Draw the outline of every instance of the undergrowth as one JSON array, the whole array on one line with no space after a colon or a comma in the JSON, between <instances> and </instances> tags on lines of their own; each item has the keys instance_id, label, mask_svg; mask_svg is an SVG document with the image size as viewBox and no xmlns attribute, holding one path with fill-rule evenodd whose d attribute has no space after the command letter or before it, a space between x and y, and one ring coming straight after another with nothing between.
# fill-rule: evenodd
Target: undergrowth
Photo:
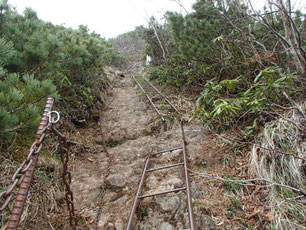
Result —
<instances>
[{"instance_id":1,"label":"undergrowth","mask_svg":"<svg viewBox=\"0 0 306 230\"><path fill-rule=\"evenodd\" d=\"M270 109L274 104L279 103L286 98L282 94L283 91L292 92L293 79L293 75L282 74L279 68L270 67L261 71L254 79L246 76L240 76L234 79L230 80L229 79L218 82L214 79L210 80L205 84L204 89L196 104L195 117L201 119L204 123L212 126L216 126L220 129L225 129L234 125L243 124L246 126L242 132L245 137L247 138L252 135L258 127L258 122L264 123L266 118L265 117L264 112Z\"/></svg>"},{"instance_id":2,"label":"undergrowth","mask_svg":"<svg viewBox=\"0 0 306 230\"><path fill-rule=\"evenodd\" d=\"M305 125L306 117L299 111L293 108L283 115L278 119L267 123L262 131L256 139L257 145L253 145L253 147L250 158L250 166L249 170L251 176L262 178L273 182L290 186L301 190L305 192L306 189L305 182L306 177L305 172L306 146L305 135ZM304 197L288 188L278 187L271 187L268 198L267 205L270 206L274 214L273 222L276 229L299 229L305 227L306 212L306 208L301 199ZM300 107L305 111L306 105L305 103Z\"/></svg>"}]
</instances>

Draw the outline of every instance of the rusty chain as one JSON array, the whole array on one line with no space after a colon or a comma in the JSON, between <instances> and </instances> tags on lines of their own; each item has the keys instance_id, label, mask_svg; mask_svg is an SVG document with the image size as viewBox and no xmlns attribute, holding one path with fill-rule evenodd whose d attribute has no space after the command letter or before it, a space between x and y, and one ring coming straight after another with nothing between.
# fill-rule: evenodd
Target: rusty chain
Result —
<instances>
[{"instance_id":1,"label":"rusty chain","mask_svg":"<svg viewBox=\"0 0 306 230\"><path fill-rule=\"evenodd\" d=\"M53 125L51 128L54 134L58 137L59 141L59 151L61 159L61 161L63 165L62 179L65 186L65 198L67 205L68 213L69 211L70 224L73 229L76 229L77 223L77 219L75 213L74 204L73 193L70 186L71 182L71 173L68 169L69 154L68 151L68 145L66 137L59 132Z\"/></svg>"},{"instance_id":2,"label":"rusty chain","mask_svg":"<svg viewBox=\"0 0 306 230\"><path fill-rule=\"evenodd\" d=\"M35 141L33 143L25 160L20 165L11 178L11 183L5 191L1 192L0 199L4 199L4 201L0 207L0 213L7 208L12 200L15 188L19 187L15 203L12 210L12 214L7 229L17 229L19 224L25 202L27 198L29 186L32 180L34 168L36 164L46 136L48 131L50 131L58 137L60 148L61 160L63 164L63 171L62 176L65 187L65 196L70 219L70 225L76 230L77 220L75 214L73 199L73 194L70 187L71 179L71 174L68 170L68 163L69 157L67 140L54 126L60 119L60 114L56 111L51 111L54 102L54 98L50 97L47 100L43 115L37 132Z\"/></svg>"}]
</instances>

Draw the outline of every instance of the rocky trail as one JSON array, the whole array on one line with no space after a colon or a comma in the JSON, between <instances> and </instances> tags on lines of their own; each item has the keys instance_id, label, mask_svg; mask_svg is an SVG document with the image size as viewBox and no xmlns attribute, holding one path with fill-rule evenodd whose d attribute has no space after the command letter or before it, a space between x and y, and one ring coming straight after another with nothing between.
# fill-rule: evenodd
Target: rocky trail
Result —
<instances>
[{"instance_id":1,"label":"rocky trail","mask_svg":"<svg viewBox=\"0 0 306 230\"><path fill-rule=\"evenodd\" d=\"M128 218L142 172L145 160L150 153L183 145L180 123L173 121L167 130L163 130L160 119L141 95L139 90L134 84L130 73L118 74L111 72L109 74L112 85L107 106L101 113L99 124L92 124L81 130L75 138L84 139L86 145L89 145L89 150L73 161L72 187L75 199L75 205L80 214L86 221L82 222L80 229L111 229L122 230L126 228ZM185 192L181 191L177 193L170 193L166 195L147 198L141 201L136 212L133 229L171 230L178 229L189 229L187 204ZM191 183L195 222L198 229L217 229L217 224L225 225L222 221L225 214L223 198L217 196L223 197L224 189L205 182L205 178L198 176L191 176ZM206 137L203 125L194 123L185 125L185 134L187 142L187 157L189 161L189 166L198 170L202 165L204 158L210 169L218 170L219 166L223 167L222 156L210 155L217 151L218 144ZM185 183L183 168L175 167L170 169L151 172L146 178L143 190L143 194L163 191L183 187ZM153 159L151 167L155 167L182 162L181 149L172 152L163 154ZM133 74L141 74L141 70L134 70ZM203 153L206 145L206 153L205 158Z\"/></svg>"}]
</instances>

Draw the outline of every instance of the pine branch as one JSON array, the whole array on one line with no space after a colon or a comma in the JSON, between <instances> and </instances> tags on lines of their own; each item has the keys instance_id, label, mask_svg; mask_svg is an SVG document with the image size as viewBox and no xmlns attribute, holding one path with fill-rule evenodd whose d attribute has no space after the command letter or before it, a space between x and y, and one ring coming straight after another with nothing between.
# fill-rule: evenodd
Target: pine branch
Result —
<instances>
[{"instance_id":1,"label":"pine branch","mask_svg":"<svg viewBox=\"0 0 306 230\"><path fill-rule=\"evenodd\" d=\"M27 106L40 102L42 99L47 97L49 95L45 95L29 103L25 104L24 104L21 106L13 110L9 111L8 110L8 114L12 114L17 112L24 108L26 106Z\"/></svg>"}]
</instances>

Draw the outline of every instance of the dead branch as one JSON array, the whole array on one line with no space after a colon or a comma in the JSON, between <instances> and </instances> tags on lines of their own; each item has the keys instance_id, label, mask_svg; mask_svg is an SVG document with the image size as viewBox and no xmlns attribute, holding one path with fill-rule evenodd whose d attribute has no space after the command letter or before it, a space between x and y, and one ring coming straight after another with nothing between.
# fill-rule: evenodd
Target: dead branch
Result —
<instances>
[{"instance_id":1,"label":"dead branch","mask_svg":"<svg viewBox=\"0 0 306 230\"><path fill-rule=\"evenodd\" d=\"M304 197L306 196L306 192L301 189L295 188L291 186L273 182L263 178L258 178L243 180L245 179L229 179L216 175L217 176L212 175L215 173L205 173L194 171L188 168L188 172L189 171L192 173L203 176L208 178L222 181L235 183L243 186L247 186L264 187L275 187L273 186L287 188L297 193L302 194L300 195ZM262 182L266 183L265 185L255 184L257 182Z\"/></svg>"},{"instance_id":2,"label":"dead branch","mask_svg":"<svg viewBox=\"0 0 306 230\"><path fill-rule=\"evenodd\" d=\"M149 17L145 17L145 18L149 25L151 25L154 32L156 38L162 51L163 55L163 58L165 61L166 57L166 53L165 49L162 44L161 40L157 32L157 30L153 22L152 24L149 19L147 18Z\"/></svg>"},{"instance_id":3,"label":"dead branch","mask_svg":"<svg viewBox=\"0 0 306 230\"><path fill-rule=\"evenodd\" d=\"M283 89L282 92L285 97L293 104L295 109L299 112L304 119L306 119L306 116L302 108L292 99L286 91L287 90Z\"/></svg>"},{"instance_id":4,"label":"dead branch","mask_svg":"<svg viewBox=\"0 0 306 230\"><path fill-rule=\"evenodd\" d=\"M280 202L276 205L278 208L284 203L290 201L296 200L300 199L304 197L304 195L300 195L292 198L287 198Z\"/></svg>"},{"instance_id":5,"label":"dead branch","mask_svg":"<svg viewBox=\"0 0 306 230\"><path fill-rule=\"evenodd\" d=\"M244 141L240 141L228 138L229 137L224 137L223 135L215 134L213 135L215 135L222 138L227 141L236 142L242 144L246 144L253 145L261 149L263 149L269 151L277 152L288 156L294 157L294 158L306 161L306 158L304 158L285 152L278 149L277 150L275 149L264 147L260 145L253 142Z\"/></svg>"},{"instance_id":6,"label":"dead branch","mask_svg":"<svg viewBox=\"0 0 306 230\"><path fill-rule=\"evenodd\" d=\"M170 0L172 1L179 5L185 12L187 15L188 13L188 12L184 6L181 2L180 0Z\"/></svg>"}]
</instances>

